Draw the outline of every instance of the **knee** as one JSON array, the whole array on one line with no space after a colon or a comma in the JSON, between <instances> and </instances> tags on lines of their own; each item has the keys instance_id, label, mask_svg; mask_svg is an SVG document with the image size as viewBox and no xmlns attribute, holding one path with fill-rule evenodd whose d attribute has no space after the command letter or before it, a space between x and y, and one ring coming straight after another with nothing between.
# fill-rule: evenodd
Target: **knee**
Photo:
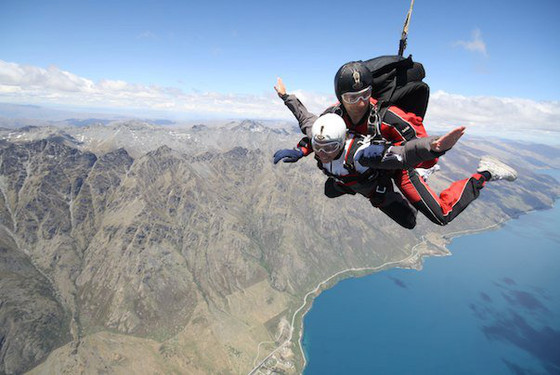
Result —
<instances>
[{"instance_id":1,"label":"knee","mask_svg":"<svg viewBox=\"0 0 560 375\"><path fill-rule=\"evenodd\" d=\"M330 177L325 181L324 190L324 194L329 198L336 198L346 194L353 194L353 192L344 190L343 187L337 185L335 181L331 178Z\"/></svg>"},{"instance_id":2,"label":"knee","mask_svg":"<svg viewBox=\"0 0 560 375\"><path fill-rule=\"evenodd\" d=\"M433 223L439 226L445 226L452 220L446 215L444 215L440 208L439 210L434 207L430 208L421 201L413 204L414 207Z\"/></svg>"},{"instance_id":3,"label":"knee","mask_svg":"<svg viewBox=\"0 0 560 375\"><path fill-rule=\"evenodd\" d=\"M384 213L401 226L407 229L411 229L415 228L417 222L416 217L418 212L404 200L400 202L393 202L387 205L382 205L378 207Z\"/></svg>"},{"instance_id":4,"label":"knee","mask_svg":"<svg viewBox=\"0 0 560 375\"><path fill-rule=\"evenodd\" d=\"M414 229L416 225L416 218L417 217L413 216L409 218L408 219L398 223L401 225L401 226L407 229Z\"/></svg>"},{"instance_id":5,"label":"knee","mask_svg":"<svg viewBox=\"0 0 560 375\"><path fill-rule=\"evenodd\" d=\"M345 192L342 192L334 190L329 190L325 189L324 194L329 198L336 198L346 194Z\"/></svg>"}]
</instances>

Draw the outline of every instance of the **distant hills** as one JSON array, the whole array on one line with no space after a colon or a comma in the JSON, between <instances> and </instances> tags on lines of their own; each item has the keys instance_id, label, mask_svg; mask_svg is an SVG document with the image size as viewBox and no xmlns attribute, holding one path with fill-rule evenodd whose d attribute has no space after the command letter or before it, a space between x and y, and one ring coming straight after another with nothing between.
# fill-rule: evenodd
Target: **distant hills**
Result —
<instances>
[{"instance_id":1,"label":"distant hills","mask_svg":"<svg viewBox=\"0 0 560 375\"><path fill-rule=\"evenodd\" d=\"M63 127L66 126L84 126L100 124L105 125L115 121L121 121L133 118L132 116L107 113L100 113L99 110L83 111L77 111L50 108L36 105L28 105L5 103L0 103L0 126L9 127L22 127L32 125L39 125L43 126L47 125ZM156 125L172 125L177 122L167 119L152 118L148 121Z\"/></svg>"},{"instance_id":2,"label":"distant hills","mask_svg":"<svg viewBox=\"0 0 560 375\"><path fill-rule=\"evenodd\" d=\"M295 146L300 136L293 127L272 126L253 120L227 122L217 127L200 123L185 127L167 127L135 120L85 123L76 126L34 126L0 129L0 374L98 373L189 373L247 373L288 337L293 314L302 305L304 295L333 274L348 268L373 267L406 259L424 238L429 239L418 255L400 266L420 268L422 255L445 253L443 236L453 232L485 228L531 210L550 207L560 194L560 184L550 177L538 174L538 168L560 167L560 148L473 139L463 142L440 160L442 170L429 181L438 189L474 171L480 154L490 153L510 162L521 172L517 183L489 183L477 201L447 227L436 227L423 217L413 232L398 227L361 197L326 198L322 193L324 178L311 158L292 164L272 165L272 154L276 149ZM302 363L297 343L300 326L297 318L292 342L272 361L286 373L298 373Z\"/></svg>"},{"instance_id":3,"label":"distant hills","mask_svg":"<svg viewBox=\"0 0 560 375\"><path fill-rule=\"evenodd\" d=\"M166 113L155 113L145 114L141 111L131 114L128 112L119 113L117 109L107 109L106 112L101 109L88 108L76 109L60 109L43 106L35 105L4 103L0 103L0 127L11 128L23 127L32 125L37 126L55 126L59 127L74 126L106 125L118 121L136 121L149 123L154 125L169 126L191 126L197 124L208 126L220 126L225 124L231 120L218 119L201 121L194 118L189 118L177 116L170 116ZM262 120L263 124L270 128L281 128L295 124L295 122L282 121ZM239 123L239 120L235 120L234 123Z\"/></svg>"}]
</instances>

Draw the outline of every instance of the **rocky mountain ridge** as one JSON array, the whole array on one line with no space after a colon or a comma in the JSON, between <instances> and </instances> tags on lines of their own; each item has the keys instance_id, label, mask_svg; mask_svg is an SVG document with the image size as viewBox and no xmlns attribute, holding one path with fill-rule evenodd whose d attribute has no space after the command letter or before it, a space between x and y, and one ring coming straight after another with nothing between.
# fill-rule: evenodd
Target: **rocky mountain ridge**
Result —
<instances>
[{"instance_id":1,"label":"rocky mountain ridge","mask_svg":"<svg viewBox=\"0 0 560 375\"><path fill-rule=\"evenodd\" d=\"M321 281L344 268L372 266L406 257L423 236L479 228L514 217L525 211L549 207L560 193L560 186L551 178L537 175L530 169L560 166L558 149L506 143L465 142L441 159L442 172L430 183L439 188L475 169L479 154L490 152L513 163L520 171L519 183L489 186L465 214L443 229L421 219L414 232L400 228L360 197L342 197L332 201L321 195L324 178L311 160L273 166L270 159L274 149L293 146L300 138L292 129L278 130L250 121L214 128L171 129L135 122L103 126L57 129L36 128L0 130L0 164L0 373L91 373L102 371L113 373L176 373L248 373L257 358L265 357L259 343L281 340L286 324L304 296ZM298 362L297 352L287 356Z\"/></svg>"}]
</instances>

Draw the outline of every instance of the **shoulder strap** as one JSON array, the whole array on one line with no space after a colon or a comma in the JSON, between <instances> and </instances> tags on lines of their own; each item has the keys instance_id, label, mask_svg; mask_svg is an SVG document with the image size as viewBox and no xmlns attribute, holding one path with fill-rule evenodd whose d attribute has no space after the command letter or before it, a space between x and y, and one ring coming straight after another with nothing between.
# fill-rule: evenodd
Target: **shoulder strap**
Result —
<instances>
[{"instance_id":1,"label":"shoulder strap","mask_svg":"<svg viewBox=\"0 0 560 375\"><path fill-rule=\"evenodd\" d=\"M345 155L344 165L347 170L352 174L357 173L356 169L355 168L354 157L356 153L356 152L361 145L361 142L357 141L358 140L354 137L351 141L350 147L349 148Z\"/></svg>"},{"instance_id":2,"label":"shoulder strap","mask_svg":"<svg viewBox=\"0 0 560 375\"><path fill-rule=\"evenodd\" d=\"M386 107L384 114L384 118L387 114L387 111L390 115L386 123L396 130L401 136L405 141L409 141L414 138L416 138L416 132L411 124L392 111L389 110L389 107Z\"/></svg>"},{"instance_id":3,"label":"shoulder strap","mask_svg":"<svg viewBox=\"0 0 560 375\"><path fill-rule=\"evenodd\" d=\"M374 140L378 140L383 139L381 132L381 125L383 121L386 112L388 108L384 102L378 102L378 105L371 105L370 113L368 118L367 129L367 134Z\"/></svg>"},{"instance_id":4,"label":"shoulder strap","mask_svg":"<svg viewBox=\"0 0 560 375\"><path fill-rule=\"evenodd\" d=\"M343 115L343 111L341 107L341 106L340 102L339 104L332 106L326 109L321 115L321 116L328 113L333 113L338 115L342 117Z\"/></svg>"},{"instance_id":5,"label":"shoulder strap","mask_svg":"<svg viewBox=\"0 0 560 375\"><path fill-rule=\"evenodd\" d=\"M379 112L379 129L380 131L380 127L384 120L386 114L389 109L390 105L390 103L388 102L381 102L380 107L378 110Z\"/></svg>"}]
</instances>

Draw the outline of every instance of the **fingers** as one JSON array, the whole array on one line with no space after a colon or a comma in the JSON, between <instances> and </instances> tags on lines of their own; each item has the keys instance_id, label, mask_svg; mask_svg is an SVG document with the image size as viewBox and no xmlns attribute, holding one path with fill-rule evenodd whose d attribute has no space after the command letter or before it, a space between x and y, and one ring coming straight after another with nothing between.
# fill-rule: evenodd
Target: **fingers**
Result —
<instances>
[{"instance_id":1,"label":"fingers","mask_svg":"<svg viewBox=\"0 0 560 375\"><path fill-rule=\"evenodd\" d=\"M432 145L432 150L437 152L441 152L446 151L452 148L465 133L466 127L461 126L452 130L446 134L438 138Z\"/></svg>"},{"instance_id":2,"label":"fingers","mask_svg":"<svg viewBox=\"0 0 560 375\"><path fill-rule=\"evenodd\" d=\"M441 138L449 138L450 140L454 140L455 142L464 135L466 127L465 129L464 125L463 127L458 127L454 129L447 134L443 137Z\"/></svg>"},{"instance_id":3,"label":"fingers","mask_svg":"<svg viewBox=\"0 0 560 375\"><path fill-rule=\"evenodd\" d=\"M283 85L282 79L279 77L277 77L277 82L275 86L274 87L274 88L278 94L280 91L280 89Z\"/></svg>"},{"instance_id":4,"label":"fingers","mask_svg":"<svg viewBox=\"0 0 560 375\"><path fill-rule=\"evenodd\" d=\"M286 94L286 89L281 78L279 77L277 77L277 83L275 87L274 85L274 88L279 96L282 95Z\"/></svg>"},{"instance_id":5,"label":"fingers","mask_svg":"<svg viewBox=\"0 0 560 375\"><path fill-rule=\"evenodd\" d=\"M434 149L440 152L442 151L446 151L452 148L463 135L466 127L459 127L454 129L438 139L435 145Z\"/></svg>"},{"instance_id":6,"label":"fingers","mask_svg":"<svg viewBox=\"0 0 560 375\"><path fill-rule=\"evenodd\" d=\"M464 127L459 127L455 129L456 131L453 136L452 138L453 142L452 147L465 133L466 127L462 126Z\"/></svg>"},{"instance_id":7,"label":"fingers","mask_svg":"<svg viewBox=\"0 0 560 375\"><path fill-rule=\"evenodd\" d=\"M460 127L458 127L452 130L448 133L447 132L446 136L457 137L457 139L461 137L465 132L466 127L462 126Z\"/></svg>"},{"instance_id":8,"label":"fingers","mask_svg":"<svg viewBox=\"0 0 560 375\"><path fill-rule=\"evenodd\" d=\"M287 149L282 149L276 151L273 156L274 160L274 164L276 164L281 160L285 161L286 163L285 159L290 156L286 154Z\"/></svg>"}]
</instances>

